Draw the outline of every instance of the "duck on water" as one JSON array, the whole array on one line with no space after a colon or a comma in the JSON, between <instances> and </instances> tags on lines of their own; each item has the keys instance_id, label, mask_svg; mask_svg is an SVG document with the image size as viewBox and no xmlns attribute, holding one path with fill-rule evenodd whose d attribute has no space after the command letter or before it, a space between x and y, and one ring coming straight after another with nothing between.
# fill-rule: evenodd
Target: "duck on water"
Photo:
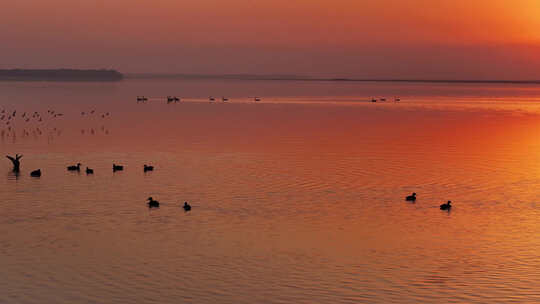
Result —
<instances>
[{"instance_id":1,"label":"duck on water","mask_svg":"<svg viewBox=\"0 0 540 304\"><path fill-rule=\"evenodd\" d=\"M191 206L186 202L184 202L183 208L185 211L189 211L191 210Z\"/></svg>"},{"instance_id":2,"label":"duck on water","mask_svg":"<svg viewBox=\"0 0 540 304\"><path fill-rule=\"evenodd\" d=\"M416 199L416 193L411 193L413 194L408 196L404 199L407 201L415 201Z\"/></svg>"},{"instance_id":3,"label":"duck on water","mask_svg":"<svg viewBox=\"0 0 540 304\"><path fill-rule=\"evenodd\" d=\"M158 201L152 199L154 198L150 197L146 200L148 200L147 205L148 203L149 208L159 207L159 205L160 205Z\"/></svg>"},{"instance_id":4,"label":"duck on water","mask_svg":"<svg viewBox=\"0 0 540 304\"><path fill-rule=\"evenodd\" d=\"M450 210L452 206L451 205L451 201L446 202L448 203L442 204L440 205L440 209L443 210Z\"/></svg>"},{"instance_id":5,"label":"duck on water","mask_svg":"<svg viewBox=\"0 0 540 304\"><path fill-rule=\"evenodd\" d=\"M31 177L41 177L41 170L39 169L32 171L30 174Z\"/></svg>"},{"instance_id":6,"label":"duck on water","mask_svg":"<svg viewBox=\"0 0 540 304\"><path fill-rule=\"evenodd\" d=\"M117 165L113 163L113 172L118 171L122 171L124 169L122 165Z\"/></svg>"},{"instance_id":7,"label":"duck on water","mask_svg":"<svg viewBox=\"0 0 540 304\"><path fill-rule=\"evenodd\" d=\"M77 165L68 166L67 169L69 171L80 171L80 165L82 164L78 163Z\"/></svg>"}]
</instances>

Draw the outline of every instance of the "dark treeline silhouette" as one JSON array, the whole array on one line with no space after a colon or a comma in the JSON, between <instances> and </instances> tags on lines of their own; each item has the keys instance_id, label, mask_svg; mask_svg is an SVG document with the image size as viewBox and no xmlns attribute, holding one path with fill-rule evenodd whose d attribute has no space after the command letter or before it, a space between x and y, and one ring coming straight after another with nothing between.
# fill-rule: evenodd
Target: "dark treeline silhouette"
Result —
<instances>
[{"instance_id":1,"label":"dark treeline silhouette","mask_svg":"<svg viewBox=\"0 0 540 304\"><path fill-rule=\"evenodd\" d=\"M123 79L124 75L115 70L108 70L104 69L98 70L59 69L0 69L0 80L7 81L118 81Z\"/></svg>"}]
</instances>

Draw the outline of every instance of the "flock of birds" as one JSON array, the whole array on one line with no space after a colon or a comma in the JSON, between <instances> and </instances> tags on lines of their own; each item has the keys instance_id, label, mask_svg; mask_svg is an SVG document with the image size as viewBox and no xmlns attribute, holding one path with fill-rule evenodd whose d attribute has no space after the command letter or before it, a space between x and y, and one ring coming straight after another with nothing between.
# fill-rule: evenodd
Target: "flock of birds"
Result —
<instances>
[{"instance_id":1,"label":"flock of birds","mask_svg":"<svg viewBox=\"0 0 540 304\"><path fill-rule=\"evenodd\" d=\"M22 136L23 138L32 136L36 139L45 134L50 140L55 136L61 136L62 130L56 123L58 119L66 115L53 109L48 109L46 113L38 111L25 111L21 112L16 109L9 109L2 107L0 111L0 137L2 140L11 139L15 142L18 136ZM87 112L81 112L81 116L90 117L95 117L101 119L106 119L111 115L110 112L99 113L94 109ZM81 134L88 133L93 135L100 131L106 135L110 132L102 124L100 128L95 128L81 129ZM22 129L20 133L18 131Z\"/></svg>"},{"instance_id":2,"label":"flock of birds","mask_svg":"<svg viewBox=\"0 0 540 304\"><path fill-rule=\"evenodd\" d=\"M387 100L386 98L382 97L380 99L374 98L371 99L371 102L378 102L376 101L386 102ZM401 99L400 97L394 97L394 102L398 102L402 100Z\"/></svg>"},{"instance_id":3,"label":"flock of birds","mask_svg":"<svg viewBox=\"0 0 540 304\"><path fill-rule=\"evenodd\" d=\"M53 119L64 116L65 115L54 110L48 109L46 114L42 115L39 111L29 112L24 112L17 117L17 110L8 110L3 107L0 111L0 124L4 123L4 128L0 129L0 134L2 138L10 134L15 138L15 133L13 125L17 118L23 122L28 124L33 122L39 126L27 129L23 129L23 136L27 136L31 133L35 136L40 135L43 133L38 124L44 123ZM110 116L109 112L99 114L94 109L87 112L81 112L81 116L97 116L103 119ZM22 156L16 155L16 159L9 156L6 157L13 162L14 167L13 172L19 172L19 161ZM159 202L149 196L147 204L149 208L154 208L159 207ZM176 96L167 96L166 99L167 104L180 102L182 100ZM80 172L82 164L78 163L67 167L67 171L75 171ZM42 173L40 168L29 173L31 177L41 177ZM113 172L122 171L125 167L113 163L112 168ZM137 103L149 101L149 98L145 96L136 96ZM440 205L441 210L450 210L451 206L451 202L449 201L445 204ZM144 164L143 169L144 172L153 171L155 167ZM416 201L416 192L411 195L406 197L407 201ZM94 174L94 170L86 166L85 173L88 175ZM372 98L371 102L386 101L386 98ZM183 206L185 211L190 211L191 207L186 201ZM210 95L207 99L211 102L215 102L216 98ZM220 101L224 102L229 101L229 98L223 96ZM252 97L255 102L261 101L261 97ZM55 126L52 130L60 135L60 131ZM393 101L398 102L402 99L395 97ZM94 134L94 129L92 128L89 133ZM86 130L82 129L80 133L84 134ZM104 125L100 129L105 130Z\"/></svg>"},{"instance_id":4,"label":"flock of birds","mask_svg":"<svg viewBox=\"0 0 540 304\"><path fill-rule=\"evenodd\" d=\"M45 122L48 120L63 116L65 115L54 110L48 109L46 114L42 115L39 111L29 112L23 112L20 116L23 122L30 123L31 121L36 122ZM8 127L14 123L17 117L17 110L10 111L3 107L0 111L0 121L4 123ZM81 112L81 116L88 115L92 115L96 114L101 116L101 118L105 118L111 115L109 112L100 114L96 113L96 110L92 110L87 113L85 112Z\"/></svg>"},{"instance_id":5,"label":"flock of birds","mask_svg":"<svg viewBox=\"0 0 540 304\"><path fill-rule=\"evenodd\" d=\"M447 203L441 204L440 207L441 210L447 210L449 211L451 209L452 205L451 206L451 201L447 201ZM411 195L407 196L406 196L405 200L415 202L416 200L416 193L412 193Z\"/></svg>"},{"instance_id":6,"label":"flock of birds","mask_svg":"<svg viewBox=\"0 0 540 304\"><path fill-rule=\"evenodd\" d=\"M16 126L23 126L22 131L20 134L23 138L31 136L36 138L46 134L49 139L55 136L61 136L62 131L56 127L49 127L49 123L64 115L64 114L49 109L45 115L37 111L29 112L19 112L16 110L9 110L3 107L0 111L0 136L2 140L9 138L16 142L17 137Z\"/></svg>"},{"instance_id":7,"label":"flock of birds","mask_svg":"<svg viewBox=\"0 0 540 304\"><path fill-rule=\"evenodd\" d=\"M20 168L20 160L23 156L16 154L15 157L5 156L12 161L14 167L13 170L15 172L19 172ZM160 203L156 200L149 196L147 204L149 208L159 208ZM66 167L67 171L71 171L80 172L81 170L81 163L77 163L76 165L71 165ZM112 168L113 173L119 171L124 171L124 166L113 163ZM38 170L31 171L30 176L38 178L42 176L42 172L41 169L36 169ZM154 171L154 167L150 165L144 164L143 168L143 172ZM186 211L191 211L191 206L188 202L184 202L184 205L181 207ZM94 170L88 167L87 166L85 171L88 176L94 174Z\"/></svg>"},{"instance_id":8,"label":"flock of birds","mask_svg":"<svg viewBox=\"0 0 540 304\"><path fill-rule=\"evenodd\" d=\"M176 96L166 96L166 100L167 104L173 103L177 103L182 101L182 99ZM141 103L144 103L149 100L149 97L145 96L138 96L136 97L137 103L143 102ZM213 96L209 96L208 99L210 102L214 102L219 99L217 99ZM251 97L249 98L254 100L252 101L258 102L262 100L260 97ZM223 96L221 98L222 103L223 102L228 102L230 98Z\"/></svg>"},{"instance_id":9,"label":"flock of birds","mask_svg":"<svg viewBox=\"0 0 540 304\"><path fill-rule=\"evenodd\" d=\"M176 103L182 101L181 99L176 96L166 96L166 100L167 104L172 103ZM149 100L149 97L145 96L141 95L143 96L138 96L136 97L137 103L142 102L144 103ZM382 97L380 98L371 98L371 102L386 102L388 98ZM219 99L217 99L213 96L209 96L208 99L210 102L214 102ZM252 101L258 102L262 100L260 97L251 97L249 98L254 100ZM222 102L226 102L229 101L229 98L222 96L221 99ZM394 102L400 102L402 98L398 97L394 97Z\"/></svg>"},{"instance_id":10,"label":"flock of birds","mask_svg":"<svg viewBox=\"0 0 540 304\"><path fill-rule=\"evenodd\" d=\"M78 164L74 165L67 166L67 171L75 171L80 172L81 170L81 163L76 163ZM119 171L123 171L124 167L123 165L118 165L113 163L112 168L113 172ZM33 177L41 177L41 171L42 170L38 169L33 171L29 174ZM155 167L148 165L144 164L143 169L144 172L153 171ZM85 172L87 175L94 174L94 170L88 167L87 166ZM18 165L14 165L14 171L18 171L18 169L16 169ZM12 157L7 156L7 158L13 161ZM22 157L17 155L18 159Z\"/></svg>"},{"instance_id":11,"label":"flock of birds","mask_svg":"<svg viewBox=\"0 0 540 304\"><path fill-rule=\"evenodd\" d=\"M12 161L14 167L13 170L15 172L19 172L20 168L20 160L23 156L16 154L15 157L5 156ZM156 200L149 196L147 204L149 208L159 208L160 203ZM76 165L67 166L67 171L74 171L81 172L81 163L77 163ZM450 211L452 206L451 201L448 202L440 205L440 209ZM113 163L112 168L113 173L117 171L124 171L124 166ZM31 172L30 175L32 177L41 177L42 173L40 168ZM417 197L415 192L410 195L405 197L405 200L415 202ZM144 164L143 169L144 172L153 171L154 167L150 165ZM85 171L87 175L94 174L94 170L88 167L87 166ZM185 211L190 211L191 207L186 201L183 206Z\"/></svg>"}]
</instances>

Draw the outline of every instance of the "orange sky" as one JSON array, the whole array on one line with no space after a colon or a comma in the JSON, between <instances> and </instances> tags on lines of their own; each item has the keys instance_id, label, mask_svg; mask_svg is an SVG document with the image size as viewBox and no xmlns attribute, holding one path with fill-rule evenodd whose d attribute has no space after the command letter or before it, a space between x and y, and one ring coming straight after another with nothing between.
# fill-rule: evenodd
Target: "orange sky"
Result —
<instances>
[{"instance_id":1,"label":"orange sky","mask_svg":"<svg viewBox=\"0 0 540 304\"><path fill-rule=\"evenodd\" d=\"M19 0L3 3L0 15L0 59L0 67L111 67L130 72L241 73L284 73L338 75L367 77L478 78L540 78L540 1L536 0L364 0L116 0L112 1L100 0Z\"/></svg>"}]
</instances>

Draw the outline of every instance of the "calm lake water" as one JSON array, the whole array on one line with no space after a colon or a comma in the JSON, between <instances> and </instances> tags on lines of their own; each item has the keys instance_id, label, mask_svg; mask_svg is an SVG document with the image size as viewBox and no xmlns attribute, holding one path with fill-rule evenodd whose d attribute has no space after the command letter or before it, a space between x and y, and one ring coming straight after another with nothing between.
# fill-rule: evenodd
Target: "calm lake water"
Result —
<instances>
[{"instance_id":1,"label":"calm lake water","mask_svg":"<svg viewBox=\"0 0 540 304\"><path fill-rule=\"evenodd\" d=\"M2 198L0 213L0 303L485 303L540 303L540 86L508 85L303 82L299 81L127 80L115 83L0 82L0 108L17 114L8 126L0 119L0 151L2 155L23 153L21 173L16 177L7 158L0 162L0 187ZM92 176L65 171L66 166L79 163L96 171ZM160 209L149 209L144 201L149 195L161 202ZM165 104L167 94L186 98L178 104ZM208 95L230 97L229 103L207 101ZM438 205L452 199L452 211L441 211ZM112 162L126 166L123 172L112 173ZM416 204L403 201L412 192L418 193ZM136 104L136 95L151 97L146 104ZM30 170L42 169L42 178L30 178ZM187 213L179 206L188 200L194 208ZM143 164L154 164L156 171L143 173ZM370 98L385 96L389 102L371 103ZM36 111L42 118L24 119ZM47 109L64 115L54 119ZM260 95L262 102L251 101Z\"/></svg>"}]
</instances>

